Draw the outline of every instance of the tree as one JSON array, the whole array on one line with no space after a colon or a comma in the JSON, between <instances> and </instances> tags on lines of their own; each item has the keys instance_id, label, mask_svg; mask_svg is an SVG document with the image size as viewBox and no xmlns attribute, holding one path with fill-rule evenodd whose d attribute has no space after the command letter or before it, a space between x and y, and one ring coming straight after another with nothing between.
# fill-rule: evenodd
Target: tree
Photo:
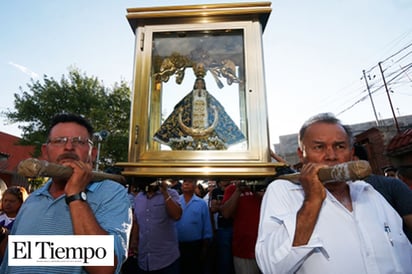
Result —
<instances>
[{"instance_id":1,"label":"tree","mask_svg":"<svg viewBox=\"0 0 412 274\"><path fill-rule=\"evenodd\" d=\"M40 146L46 141L51 119L55 114L64 112L80 114L90 120L94 127L95 131L105 130L109 132L108 138L102 142L100 153L101 166L103 170L108 163L114 163L120 161L127 161L130 106L130 89L124 81L115 84L112 89L105 88L102 83L95 77L89 77L75 68L70 70L67 77L63 75L60 83L44 74L43 82L31 80L31 83L27 84L29 91L25 91L20 87L21 95L14 94L15 111L8 110L5 115L10 122L22 123L19 127L22 131L22 145L36 145L34 157L40 156Z\"/></svg>"}]
</instances>

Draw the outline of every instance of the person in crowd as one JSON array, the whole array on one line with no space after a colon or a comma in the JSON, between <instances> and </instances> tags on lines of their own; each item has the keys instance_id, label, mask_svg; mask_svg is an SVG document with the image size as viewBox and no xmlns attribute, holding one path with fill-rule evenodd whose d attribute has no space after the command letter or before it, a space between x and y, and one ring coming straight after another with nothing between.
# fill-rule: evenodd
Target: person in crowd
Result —
<instances>
[{"instance_id":1,"label":"person in crowd","mask_svg":"<svg viewBox=\"0 0 412 274\"><path fill-rule=\"evenodd\" d=\"M51 122L46 143L42 145L42 157L49 162L72 168L72 174L68 179L60 177L50 178L46 184L31 194L21 207L11 230L11 235L114 235L114 264L106 266L43 266L39 265L27 266L8 266L7 251L0 269L0 273L99 273L119 273L121 266L127 255L127 248L131 226L132 216L129 201L127 197L127 189L120 184L111 180L103 180L99 182L92 182L92 164L97 154L97 148L93 146L91 139L93 135L93 127L84 117L73 114L63 113L55 116Z\"/></svg>"},{"instance_id":2,"label":"person in crowd","mask_svg":"<svg viewBox=\"0 0 412 274\"><path fill-rule=\"evenodd\" d=\"M14 221L21 206L28 196L28 194L25 188L20 186L12 186L4 191L3 196L1 200L1 205L3 210L0 216L0 245L7 236L13 225ZM0 251L0 257L2 258L4 254ZM0 249L0 250L4 250L5 246Z\"/></svg>"},{"instance_id":3,"label":"person in crowd","mask_svg":"<svg viewBox=\"0 0 412 274\"><path fill-rule=\"evenodd\" d=\"M225 189L230 185L230 180L221 180L217 182L218 187L213 190L211 196L211 202L210 209L212 214L216 215L216 218L214 220L215 228L215 238L214 238L216 250L216 274L234 274L233 258L232 251L233 222L232 218L224 218L221 212L221 207Z\"/></svg>"},{"instance_id":4,"label":"person in crowd","mask_svg":"<svg viewBox=\"0 0 412 274\"><path fill-rule=\"evenodd\" d=\"M322 168L350 161L353 155L353 137L349 128L343 125L332 113L321 113L311 118L303 124L299 132L299 141L298 154L303 164L300 174L300 185L280 178L269 185L263 198L256 249L257 262L264 273L412 273L412 247L402 230L402 221L399 215L371 185L361 180L323 183L319 180L318 171Z\"/></svg>"},{"instance_id":5,"label":"person in crowd","mask_svg":"<svg viewBox=\"0 0 412 274\"><path fill-rule=\"evenodd\" d=\"M396 178L397 170L396 168L392 166L387 166L389 167L385 167L383 171L384 172L384 176L389 177L391 177Z\"/></svg>"},{"instance_id":6,"label":"person in crowd","mask_svg":"<svg viewBox=\"0 0 412 274\"><path fill-rule=\"evenodd\" d=\"M211 204L212 192L216 187L217 182L213 180L209 180L204 184L207 185L207 192L205 196L204 194L203 200L207 203L212 227L213 235L213 237L209 243L207 250L204 274L215 274L216 272L216 255L217 249L216 251L215 232L215 214L211 212Z\"/></svg>"},{"instance_id":7,"label":"person in crowd","mask_svg":"<svg viewBox=\"0 0 412 274\"><path fill-rule=\"evenodd\" d=\"M225 190L220 210L224 218L228 219L233 218L233 228L232 247L233 261L236 274L257 274L261 273L258 267L255 256L255 246L257 238L259 219L259 215L262 198L264 193L263 189L257 189L253 190L245 184L245 181L235 181L234 183L229 185Z\"/></svg>"},{"instance_id":8,"label":"person in crowd","mask_svg":"<svg viewBox=\"0 0 412 274\"><path fill-rule=\"evenodd\" d=\"M2 196L4 192L7 188L7 184L1 179L0 180L0 200L1 202ZM2 206L0 202L0 212L0 214L2 210Z\"/></svg>"},{"instance_id":9,"label":"person in crowd","mask_svg":"<svg viewBox=\"0 0 412 274\"><path fill-rule=\"evenodd\" d=\"M197 183L196 186L195 190L195 194L199 197L203 199L207 193L207 189L206 185L205 185L202 183Z\"/></svg>"},{"instance_id":10,"label":"person in crowd","mask_svg":"<svg viewBox=\"0 0 412 274\"><path fill-rule=\"evenodd\" d=\"M182 209L180 205L178 192L168 187L167 181L159 181L148 184L146 188L137 195L134 202L134 219L131 237L130 247L132 255L137 255L138 265L134 268L139 270L129 273L139 273L176 274L180 273L179 259L180 255L179 251L179 247L175 222L181 218L182 214Z\"/></svg>"},{"instance_id":11,"label":"person in crowd","mask_svg":"<svg viewBox=\"0 0 412 274\"><path fill-rule=\"evenodd\" d=\"M210 208L211 195L212 191L216 188L216 181L210 180L207 183L207 191L205 195L204 194L203 198L207 203Z\"/></svg>"},{"instance_id":12,"label":"person in crowd","mask_svg":"<svg viewBox=\"0 0 412 274\"><path fill-rule=\"evenodd\" d=\"M1 200L2 210L2 214L0 214L0 227L6 228L9 231L12 227L17 214L21 206L28 196L28 194L25 188L20 186L12 186L4 191L3 196Z\"/></svg>"},{"instance_id":13,"label":"person in crowd","mask_svg":"<svg viewBox=\"0 0 412 274\"><path fill-rule=\"evenodd\" d=\"M168 180L170 183L170 188L171 188L177 191L179 195L182 194L182 188L181 190L182 182L180 180L174 179L170 179Z\"/></svg>"},{"instance_id":14,"label":"person in crowd","mask_svg":"<svg viewBox=\"0 0 412 274\"><path fill-rule=\"evenodd\" d=\"M180 203L183 209L183 213L181 219L176 223L181 257L181 274L202 274L205 268L205 264L208 247L213 235L208 205L203 199L195 195L196 183L197 180L189 178L183 179L182 190L183 194L180 197Z\"/></svg>"},{"instance_id":15,"label":"person in crowd","mask_svg":"<svg viewBox=\"0 0 412 274\"><path fill-rule=\"evenodd\" d=\"M410 242L412 243L412 189L408 188L406 184L400 180L391 176L385 176L372 174L364 179L364 180L373 186L388 202L397 212L401 216L403 220L403 229ZM368 161L369 159L368 152L362 145L358 144L354 144L354 153L353 160L363 160Z\"/></svg>"},{"instance_id":16,"label":"person in crowd","mask_svg":"<svg viewBox=\"0 0 412 274\"><path fill-rule=\"evenodd\" d=\"M229 181L225 180L218 180L216 181L212 181L214 185L213 187L208 187L212 190L209 194L208 202L211 218L212 228L215 236L218 226L218 217L220 213L220 208L221 202L223 198L224 190L222 190L221 182L226 183L227 181L229 185ZM217 200L219 196L220 200ZM218 197L218 193L220 194Z\"/></svg>"},{"instance_id":17,"label":"person in crowd","mask_svg":"<svg viewBox=\"0 0 412 274\"><path fill-rule=\"evenodd\" d=\"M134 207L135 203L134 202L135 198L139 191L139 190L135 185L131 184L129 185L128 186L128 197L132 210L133 213L134 211Z\"/></svg>"},{"instance_id":18,"label":"person in crowd","mask_svg":"<svg viewBox=\"0 0 412 274\"><path fill-rule=\"evenodd\" d=\"M397 177L407 185L411 190L412 188L412 165L402 165L398 167L397 173Z\"/></svg>"}]
</instances>

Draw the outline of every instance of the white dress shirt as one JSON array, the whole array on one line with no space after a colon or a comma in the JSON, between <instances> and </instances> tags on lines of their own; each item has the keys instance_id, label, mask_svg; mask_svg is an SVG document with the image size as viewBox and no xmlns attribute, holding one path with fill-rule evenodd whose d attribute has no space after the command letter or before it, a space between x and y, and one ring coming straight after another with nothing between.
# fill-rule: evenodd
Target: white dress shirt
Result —
<instances>
[{"instance_id":1,"label":"white dress shirt","mask_svg":"<svg viewBox=\"0 0 412 274\"><path fill-rule=\"evenodd\" d=\"M258 264L263 273L270 274L300 273L315 274L327 273L331 274L346 273L412 273L412 246L402 231L402 220L396 212L376 190L364 181L348 182L352 201L353 211L349 211L328 192L323 204L313 233L307 245L292 247L296 224L296 215L303 203L304 195L302 187L285 180L276 180L269 185L263 198L261 210L258 238L256 246L256 256Z\"/></svg>"}]
</instances>

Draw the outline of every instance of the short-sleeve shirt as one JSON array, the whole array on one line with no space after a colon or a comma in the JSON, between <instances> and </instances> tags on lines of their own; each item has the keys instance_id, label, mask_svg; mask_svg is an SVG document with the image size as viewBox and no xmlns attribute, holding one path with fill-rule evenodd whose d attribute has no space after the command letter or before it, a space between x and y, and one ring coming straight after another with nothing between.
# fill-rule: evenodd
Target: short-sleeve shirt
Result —
<instances>
[{"instance_id":1,"label":"short-sleeve shirt","mask_svg":"<svg viewBox=\"0 0 412 274\"><path fill-rule=\"evenodd\" d=\"M127 196L127 189L121 185L111 180L104 180L100 182L93 182L87 186L87 202L91 208L100 226L111 235L114 235L114 250L117 257L117 274L120 270L121 266L127 255L127 249L131 227L132 217L131 209L129 200ZM53 198L49 192L51 181L48 181L45 185L31 194L25 201L20 209L13 226L11 233L13 235L73 235L73 227L69 207L65 201L65 194L57 198ZM0 269L1 274L9 273L13 274L22 273L86 273L82 266L7 266L8 256L7 251Z\"/></svg>"}]
</instances>

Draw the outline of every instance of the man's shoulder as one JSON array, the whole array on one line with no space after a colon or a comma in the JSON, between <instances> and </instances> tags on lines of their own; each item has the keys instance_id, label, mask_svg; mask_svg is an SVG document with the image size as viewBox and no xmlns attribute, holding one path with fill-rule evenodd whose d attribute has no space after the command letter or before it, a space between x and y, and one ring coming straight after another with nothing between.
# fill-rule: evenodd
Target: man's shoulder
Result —
<instances>
[{"instance_id":1,"label":"man's shoulder","mask_svg":"<svg viewBox=\"0 0 412 274\"><path fill-rule=\"evenodd\" d=\"M201 206L205 205L207 208L207 203L204 199L200 197L195 194L194 194L192 198L192 202L199 203L200 207Z\"/></svg>"},{"instance_id":2,"label":"man's shoulder","mask_svg":"<svg viewBox=\"0 0 412 274\"><path fill-rule=\"evenodd\" d=\"M203 198L200 197L195 194L193 194L192 199L192 201L197 201L195 202L200 201L204 201Z\"/></svg>"},{"instance_id":3,"label":"man's shoulder","mask_svg":"<svg viewBox=\"0 0 412 274\"><path fill-rule=\"evenodd\" d=\"M274 200L272 201L279 200L288 200L294 197L300 196L303 197L303 190L302 186L298 183L294 183L290 181L283 179L275 179L267 185L264 196L262 197L266 198L271 197L269 198Z\"/></svg>"},{"instance_id":4,"label":"man's shoulder","mask_svg":"<svg viewBox=\"0 0 412 274\"><path fill-rule=\"evenodd\" d=\"M127 192L127 188L120 183L117 182L112 180L107 179L105 180L99 181L95 181L89 184L88 189L92 189L90 190L97 189L103 189L101 190L113 189L114 191L119 190L126 190Z\"/></svg>"},{"instance_id":5,"label":"man's shoulder","mask_svg":"<svg viewBox=\"0 0 412 274\"><path fill-rule=\"evenodd\" d=\"M268 184L268 188L269 187L272 189L302 189L302 186L297 182L293 182L289 180L277 178L276 177L273 181Z\"/></svg>"},{"instance_id":6,"label":"man's shoulder","mask_svg":"<svg viewBox=\"0 0 412 274\"><path fill-rule=\"evenodd\" d=\"M376 188L377 187L385 188L389 189L400 188L404 189L407 188L406 184L400 180L396 178L373 174L364 179L364 181L370 184Z\"/></svg>"},{"instance_id":7,"label":"man's shoulder","mask_svg":"<svg viewBox=\"0 0 412 274\"><path fill-rule=\"evenodd\" d=\"M168 192L171 194L173 194L177 196L179 196L179 192L175 189L171 188L168 188Z\"/></svg>"},{"instance_id":8,"label":"man's shoulder","mask_svg":"<svg viewBox=\"0 0 412 274\"><path fill-rule=\"evenodd\" d=\"M89 192L99 194L96 196L103 197L118 197L122 199L127 197L127 188L119 183L116 182L111 180L105 180L98 182L94 182L88 185L87 190Z\"/></svg>"}]
</instances>

